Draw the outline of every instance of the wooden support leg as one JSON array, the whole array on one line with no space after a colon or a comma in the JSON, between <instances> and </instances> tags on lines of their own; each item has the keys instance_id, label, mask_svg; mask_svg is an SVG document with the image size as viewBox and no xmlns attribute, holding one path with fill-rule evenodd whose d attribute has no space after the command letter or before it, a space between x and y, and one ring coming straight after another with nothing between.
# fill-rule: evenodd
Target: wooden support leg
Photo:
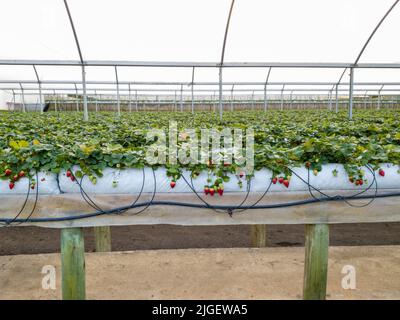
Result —
<instances>
[{"instance_id":1,"label":"wooden support leg","mask_svg":"<svg viewBox=\"0 0 400 320\"><path fill-rule=\"evenodd\" d=\"M326 296L328 262L329 234L329 224L313 224L305 226L305 267L304 272L303 295L303 299L308 300L325 300Z\"/></svg>"},{"instance_id":2,"label":"wooden support leg","mask_svg":"<svg viewBox=\"0 0 400 320\"><path fill-rule=\"evenodd\" d=\"M111 250L111 229L108 225L103 227L94 227L95 247L96 252L110 252Z\"/></svg>"},{"instance_id":3,"label":"wooden support leg","mask_svg":"<svg viewBox=\"0 0 400 320\"><path fill-rule=\"evenodd\" d=\"M251 225L251 242L253 247L259 247L257 248L266 247L267 245L267 238L266 225Z\"/></svg>"},{"instance_id":4,"label":"wooden support leg","mask_svg":"<svg viewBox=\"0 0 400 320\"><path fill-rule=\"evenodd\" d=\"M66 228L61 230L61 254L62 276L62 300L83 300L86 298L85 277L84 239L82 228Z\"/></svg>"}]
</instances>

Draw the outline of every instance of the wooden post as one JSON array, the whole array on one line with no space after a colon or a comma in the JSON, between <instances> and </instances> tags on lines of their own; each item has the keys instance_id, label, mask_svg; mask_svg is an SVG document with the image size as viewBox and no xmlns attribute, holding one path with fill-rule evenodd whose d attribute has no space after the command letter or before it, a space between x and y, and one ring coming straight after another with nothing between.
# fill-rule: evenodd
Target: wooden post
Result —
<instances>
[{"instance_id":1,"label":"wooden post","mask_svg":"<svg viewBox=\"0 0 400 320\"><path fill-rule=\"evenodd\" d=\"M95 247L96 252L110 252L111 250L111 230L109 226L105 226L101 227L94 227Z\"/></svg>"},{"instance_id":2,"label":"wooden post","mask_svg":"<svg viewBox=\"0 0 400 320\"><path fill-rule=\"evenodd\" d=\"M66 228L61 230L61 254L62 276L62 300L86 300L85 275L84 241L82 228Z\"/></svg>"},{"instance_id":3,"label":"wooden post","mask_svg":"<svg viewBox=\"0 0 400 320\"><path fill-rule=\"evenodd\" d=\"M266 247L267 245L267 238L266 225L251 225L251 243L253 247L259 247L257 248Z\"/></svg>"},{"instance_id":4,"label":"wooden post","mask_svg":"<svg viewBox=\"0 0 400 320\"><path fill-rule=\"evenodd\" d=\"M303 300L325 300L326 296L328 262L329 234L329 224L313 224L305 226L305 265L304 272L303 295Z\"/></svg>"}]
</instances>

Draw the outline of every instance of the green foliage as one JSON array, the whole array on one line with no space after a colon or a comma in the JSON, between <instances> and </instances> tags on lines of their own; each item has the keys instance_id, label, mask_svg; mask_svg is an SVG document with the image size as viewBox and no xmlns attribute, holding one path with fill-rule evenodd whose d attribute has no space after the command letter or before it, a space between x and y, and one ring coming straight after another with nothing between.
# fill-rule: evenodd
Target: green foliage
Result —
<instances>
[{"instance_id":1,"label":"green foliage","mask_svg":"<svg viewBox=\"0 0 400 320\"><path fill-rule=\"evenodd\" d=\"M377 168L380 163L387 162L400 165L400 112L395 110L354 110L354 120L348 121L346 113L334 113L327 111L293 111L274 111L250 111L224 112L224 119L220 121L218 115L210 112L200 112L195 114L175 112L151 112L125 113L119 118L112 112L91 113L89 122L82 122L82 113L49 113L41 114L0 112L0 179L11 179L3 173L10 168L14 174L23 171L28 175L35 170L42 170L57 173L62 169L68 169L75 165L79 165L82 171L77 175L86 174L95 182L95 176L100 176L103 169L107 167L118 168L140 168L150 165L145 161L146 149L152 142L146 142L146 131L152 128L165 129L167 134L169 122L173 120L177 122L179 131L185 128L242 128L253 127L255 134L255 169L268 168L276 174L287 173L287 167L302 166L308 161L312 170L320 171L324 163L339 163L344 164L349 175L360 176L359 167L368 164ZM227 168L220 165L213 166L188 164L167 166L168 175L175 179L179 179L183 167L191 171L194 177L204 170L212 171L215 175L227 182L227 173L239 170L234 164Z\"/></svg>"}]
</instances>

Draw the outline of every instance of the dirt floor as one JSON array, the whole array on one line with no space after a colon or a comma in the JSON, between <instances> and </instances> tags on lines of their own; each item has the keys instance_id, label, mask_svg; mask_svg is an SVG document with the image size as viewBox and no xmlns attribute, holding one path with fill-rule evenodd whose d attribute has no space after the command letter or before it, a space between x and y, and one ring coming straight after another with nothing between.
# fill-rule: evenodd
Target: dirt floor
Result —
<instances>
[{"instance_id":1,"label":"dirt floor","mask_svg":"<svg viewBox=\"0 0 400 320\"><path fill-rule=\"evenodd\" d=\"M153 226L138 226L112 227L112 250L119 251L157 249L215 248L231 248L250 247L250 226L224 226L186 227L166 225L155 225ZM0 228L0 255L9 255L59 252L59 242L60 234L59 230L33 227L13 227L11 228ZM353 224L331 225L330 230L330 245L335 246L395 245L400 245L400 223L372 223L370 224ZM302 246L304 242L304 225L269 225L268 230L268 242L271 247L282 247ZM85 245L88 252L94 251L93 234L93 229L89 228L85 230Z\"/></svg>"},{"instance_id":2,"label":"dirt floor","mask_svg":"<svg viewBox=\"0 0 400 320\"><path fill-rule=\"evenodd\" d=\"M86 253L86 283L88 299L300 299L302 295L304 248L256 248L160 250L104 253ZM330 247L327 296L328 299L400 299L400 246L363 246L361 247ZM60 254L39 254L36 255L0 256L0 299L60 299ZM56 289L43 289L42 280L44 276L41 272L44 265L55 266ZM355 289L344 289L341 284L346 275L342 273L344 266L353 266Z\"/></svg>"}]
</instances>

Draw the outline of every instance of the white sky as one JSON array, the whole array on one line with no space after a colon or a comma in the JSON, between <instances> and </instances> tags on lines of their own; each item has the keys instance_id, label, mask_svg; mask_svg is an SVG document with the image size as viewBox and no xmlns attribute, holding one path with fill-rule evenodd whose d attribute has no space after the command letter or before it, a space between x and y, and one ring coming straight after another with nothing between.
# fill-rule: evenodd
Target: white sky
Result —
<instances>
[{"instance_id":1,"label":"white sky","mask_svg":"<svg viewBox=\"0 0 400 320\"><path fill-rule=\"evenodd\" d=\"M218 62L220 58L226 21L231 0L68 0L85 60L201 61ZM394 0L236 0L227 42L225 62L353 62L370 33ZM63 0L0 0L0 59L70 59L75 60L79 59ZM397 38L400 27L400 4L391 13L372 40L360 62L400 62L400 43ZM164 69L160 68L119 68L120 81L191 81L191 68ZM273 69L269 81L337 81L343 70ZM80 68L54 67L37 67L42 80L80 80ZM224 69L224 81L265 81L267 69ZM354 81L400 81L400 70L357 70ZM12 67L0 66L0 79L13 79L36 80L32 67ZM87 80L115 80L113 67L87 68ZM195 81L218 81L217 70L196 69ZM346 75L343 81L349 81Z\"/></svg>"}]
</instances>

